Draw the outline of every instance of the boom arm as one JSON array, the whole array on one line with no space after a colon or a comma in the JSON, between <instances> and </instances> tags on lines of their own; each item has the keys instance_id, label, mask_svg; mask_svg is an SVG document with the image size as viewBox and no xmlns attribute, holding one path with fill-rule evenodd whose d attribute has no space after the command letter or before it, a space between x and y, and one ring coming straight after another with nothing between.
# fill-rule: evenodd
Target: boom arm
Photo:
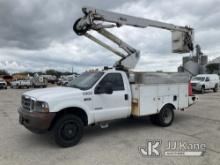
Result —
<instances>
[{"instance_id":1,"label":"boom arm","mask_svg":"<svg viewBox=\"0 0 220 165\"><path fill-rule=\"evenodd\" d=\"M176 47L181 45L181 49L172 50L176 53L185 53L193 50L193 29L189 27L178 26L171 24L161 22L148 19L125 15L97 9L87 8L82 8L82 10L85 15L77 20L74 25L73 28L76 34L85 36L107 49L111 51L122 58L116 63L117 66L121 66L126 69L131 69L135 67L139 59L140 52L123 41L108 31L107 32L106 28L121 27L122 25L126 25L140 28L153 27L172 31L173 37L173 45ZM90 34L86 32L90 30L94 30L108 39L115 43L128 54L124 54L116 50L110 46L99 40ZM104 24L106 22L109 24Z\"/></svg>"}]
</instances>

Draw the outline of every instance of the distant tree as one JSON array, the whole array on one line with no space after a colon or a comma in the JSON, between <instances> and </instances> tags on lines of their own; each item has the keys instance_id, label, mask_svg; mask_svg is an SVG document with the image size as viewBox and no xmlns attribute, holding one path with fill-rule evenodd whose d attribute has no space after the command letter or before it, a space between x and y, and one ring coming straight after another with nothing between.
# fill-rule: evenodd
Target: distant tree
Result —
<instances>
[{"instance_id":1,"label":"distant tree","mask_svg":"<svg viewBox=\"0 0 220 165\"><path fill-rule=\"evenodd\" d=\"M0 75L9 75L9 74L6 70L2 69L0 69Z\"/></svg>"},{"instance_id":2,"label":"distant tree","mask_svg":"<svg viewBox=\"0 0 220 165\"><path fill-rule=\"evenodd\" d=\"M28 75L29 73L30 76L34 76L34 72L25 71L23 72L19 72L18 74L24 75Z\"/></svg>"},{"instance_id":3,"label":"distant tree","mask_svg":"<svg viewBox=\"0 0 220 165\"><path fill-rule=\"evenodd\" d=\"M41 75L46 74L44 72L40 71L36 72L34 72L34 74L37 73L39 75Z\"/></svg>"},{"instance_id":4,"label":"distant tree","mask_svg":"<svg viewBox=\"0 0 220 165\"><path fill-rule=\"evenodd\" d=\"M60 77L62 74L62 72L52 69L49 69L44 72L48 75L53 75L57 77Z\"/></svg>"},{"instance_id":5,"label":"distant tree","mask_svg":"<svg viewBox=\"0 0 220 165\"><path fill-rule=\"evenodd\" d=\"M70 72L66 71L68 72L62 72L62 75L72 75L74 73Z\"/></svg>"},{"instance_id":6,"label":"distant tree","mask_svg":"<svg viewBox=\"0 0 220 165\"><path fill-rule=\"evenodd\" d=\"M58 71L53 69L49 69L45 71L45 74L50 75L54 75L58 78L63 75L67 75L78 74L74 72L74 73L68 71L64 72Z\"/></svg>"}]
</instances>

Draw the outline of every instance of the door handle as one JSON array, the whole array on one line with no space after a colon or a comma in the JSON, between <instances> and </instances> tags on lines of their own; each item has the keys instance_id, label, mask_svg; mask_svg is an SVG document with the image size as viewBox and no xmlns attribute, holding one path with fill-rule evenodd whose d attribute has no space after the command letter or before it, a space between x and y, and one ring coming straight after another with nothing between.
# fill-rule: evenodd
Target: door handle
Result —
<instances>
[{"instance_id":1,"label":"door handle","mask_svg":"<svg viewBox=\"0 0 220 165\"><path fill-rule=\"evenodd\" d=\"M125 100L128 100L128 94L125 94L124 97Z\"/></svg>"}]
</instances>

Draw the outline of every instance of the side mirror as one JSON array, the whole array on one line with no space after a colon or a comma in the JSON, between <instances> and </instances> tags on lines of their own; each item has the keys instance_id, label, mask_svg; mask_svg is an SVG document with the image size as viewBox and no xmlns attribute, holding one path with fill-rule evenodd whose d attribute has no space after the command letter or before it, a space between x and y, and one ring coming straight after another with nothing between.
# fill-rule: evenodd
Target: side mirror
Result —
<instances>
[{"instance_id":1,"label":"side mirror","mask_svg":"<svg viewBox=\"0 0 220 165\"><path fill-rule=\"evenodd\" d=\"M104 93L103 90L103 88L99 85L97 86L96 87L94 91L94 94L100 94Z\"/></svg>"}]
</instances>

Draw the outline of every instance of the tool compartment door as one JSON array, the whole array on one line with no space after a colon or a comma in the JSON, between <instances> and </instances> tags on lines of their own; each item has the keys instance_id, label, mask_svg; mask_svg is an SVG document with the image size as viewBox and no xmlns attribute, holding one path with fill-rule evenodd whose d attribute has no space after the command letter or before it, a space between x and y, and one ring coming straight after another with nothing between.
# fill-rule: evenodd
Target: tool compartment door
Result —
<instances>
[{"instance_id":1,"label":"tool compartment door","mask_svg":"<svg viewBox=\"0 0 220 165\"><path fill-rule=\"evenodd\" d=\"M158 88L157 85L141 85L140 88L140 96L139 100L140 110L140 116L143 116L152 114L156 114L158 110L157 109L157 92Z\"/></svg>"},{"instance_id":2,"label":"tool compartment door","mask_svg":"<svg viewBox=\"0 0 220 165\"><path fill-rule=\"evenodd\" d=\"M189 106L188 93L188 84L180 84L179 87L179 101L178 99L179 103L178 101L179 105L178 107L179 109L186 108Z\"/></svg>"}]
</instances>

